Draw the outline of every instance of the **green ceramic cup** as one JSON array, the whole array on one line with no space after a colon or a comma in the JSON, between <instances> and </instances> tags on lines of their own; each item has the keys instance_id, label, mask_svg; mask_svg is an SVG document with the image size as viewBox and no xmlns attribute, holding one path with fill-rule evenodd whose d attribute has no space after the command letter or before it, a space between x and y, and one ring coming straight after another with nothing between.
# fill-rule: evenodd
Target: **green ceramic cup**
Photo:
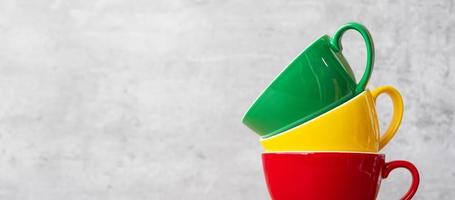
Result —
<instances>
[{"instance_id":1,"label":"green ceramic cup","mask_svg":"<svg viewBox=\"0 0 455 200\"><path fill-rule=\"evenodd\" d=\"M343 103L360 93L365 89L371 74L373 68L374 58L374 45L368 30L362 25L357 23L351 22L340 27L336 32L332 38L327 35L322 36L308 47L289 64L262 93L248 110L242 121L250 128L264 138L269 137L294 127L318 116ZM367 54L367 59L365 73L357 84L350 66L342 54L341 37L349 29L355 30L361 34L366 44Z\"/></svg>"}]
</instances>

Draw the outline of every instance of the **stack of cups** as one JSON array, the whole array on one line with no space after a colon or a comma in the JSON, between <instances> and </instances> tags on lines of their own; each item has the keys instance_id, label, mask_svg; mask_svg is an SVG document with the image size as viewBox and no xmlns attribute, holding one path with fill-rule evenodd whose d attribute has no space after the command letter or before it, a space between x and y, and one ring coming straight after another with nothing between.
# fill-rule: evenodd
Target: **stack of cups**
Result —
<instances>
[{"instance_id":1,"label":"stack of cups","mask_svg":"<svg viewBox=\"0 0 455 200\"><path fill-rule=\"evenodd\" d=\"M409 190L402 199L411 199L417 189L419 182L419 174L414 165L406 161L385 162L385 155L378 153L393 137L400 125L403 113L403 102L400 93L392 86L383 86L371 90L365 89L373 69L374 53L374 44L368 31L363 25L356 23L346 23L331 37L324 35L309 46L269 85L253 104L245 115L243 121L246 125L261 136L260 142L265 151L262 155L263 167L270 195L275 200L327 200L375 200L382 180L395 168L405 168L411 172L413 180ZM360 81L356 83L352 70L342 54L341 40L343 33L351 29L359 32L365 41L367 50L367 62L365 71ZM375 103L377 98L382 93L390 97L393 103L393 115L389 126L384 133L380 133Z\"/></svg>"}]
</instances>

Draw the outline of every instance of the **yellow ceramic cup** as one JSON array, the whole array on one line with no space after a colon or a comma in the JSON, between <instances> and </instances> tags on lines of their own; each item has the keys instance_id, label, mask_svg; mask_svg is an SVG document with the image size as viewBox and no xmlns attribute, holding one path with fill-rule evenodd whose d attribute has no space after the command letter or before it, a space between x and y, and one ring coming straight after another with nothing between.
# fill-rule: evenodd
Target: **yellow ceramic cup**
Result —
<instances>
[{"instance_id":1,"label":"yellow ceramic cup","mask_svg":"<svg viewBox=\"0 0 455 200\"><path fill-rule=\"evenodd\" d=\"M260 141L266 152L281 152L304 151L346 151L369 152L377 152L383 148L391 139L395 134L400 125L403 113L403 102L400 93L394 88L390 86L383 86L372 91L366 90L350 100L335 108L307 122L287 131L268 138L262 139ZM387 94L392 100L393 104L393 116L388 128L382 136L379 131L379 127L375 104L377 97L383 93Z\"/></svg>"}]
</instances>

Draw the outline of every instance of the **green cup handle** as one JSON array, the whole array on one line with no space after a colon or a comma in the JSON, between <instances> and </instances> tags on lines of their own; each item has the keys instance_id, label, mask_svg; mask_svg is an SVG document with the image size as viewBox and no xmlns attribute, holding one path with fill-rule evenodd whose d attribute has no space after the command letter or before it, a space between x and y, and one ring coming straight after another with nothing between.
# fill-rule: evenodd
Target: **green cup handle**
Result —
<instances>
[{"instance_id":1,"label":"green cup handle","mask_svg":"<svg viewBox=\"0 0 455 200\"><path fill-rule=\"evenodd\" d=\"M373 68L374 60L374 45L370 34L368 30L362 25L358 23L352 22L350 22L340 27L336 32L330 42L332 48L335 52L339 52L342 51L342 47L341 40L343 34L348 30L353 29L359 32L362 36L366 44L367 52L367 59L366 68L364 73L356 88L356 94L360 93L360 92L364 91L365 88L370 78L371 73Z\"/></svg>"}]
</instances>

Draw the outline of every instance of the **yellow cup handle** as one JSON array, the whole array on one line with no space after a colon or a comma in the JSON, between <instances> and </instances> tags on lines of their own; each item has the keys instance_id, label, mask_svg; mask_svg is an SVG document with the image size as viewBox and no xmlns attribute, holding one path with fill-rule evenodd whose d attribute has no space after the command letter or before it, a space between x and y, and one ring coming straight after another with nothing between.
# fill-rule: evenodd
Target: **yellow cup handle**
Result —
<instances>
[{"instance_id":1,"label":"yellow cup handle","mask_svg":"<svg viewBox=\"0 0 455 200\"><path fill-rule=\"evenodd\" d=\"M372 95L375 103L376 103L377 98L380 94L384 93L388 95L391 99L393 104L393 116L390 122L390 124L388 128L385 132L381 137L380 139L379 150L380 150L393 138L401 123L402 118L403 114L404 105L403 102L402 97L398 90L391 86L381 86L383 87L379 87L372 91Z\"/></svg>"}]
</instances>

